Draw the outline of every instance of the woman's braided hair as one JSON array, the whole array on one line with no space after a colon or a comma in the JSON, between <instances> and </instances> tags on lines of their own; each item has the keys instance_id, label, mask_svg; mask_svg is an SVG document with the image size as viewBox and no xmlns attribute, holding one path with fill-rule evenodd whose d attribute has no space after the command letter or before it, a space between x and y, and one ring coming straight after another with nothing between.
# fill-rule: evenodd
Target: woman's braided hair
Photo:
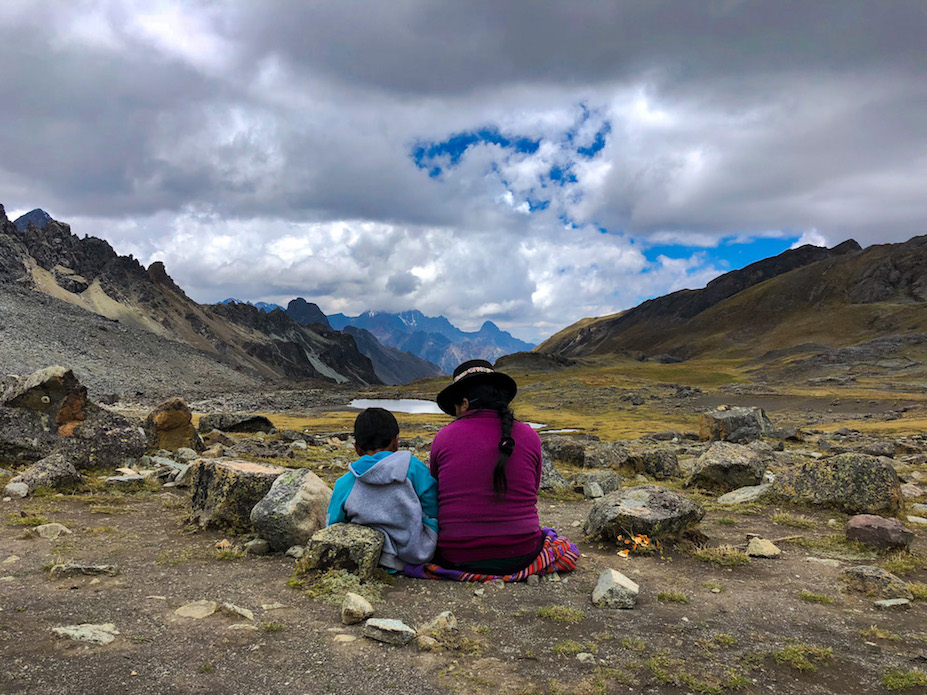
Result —
<instances>
[{"instance_id":1,"label":"woman's braided hair","mask_svg":"<svg viewBox=\"0 0 927 695\"><path fill-rule=\"evenodd\" d=\"M488 409L496 411L500 415L501 427L501 434L498 446L499 454L493 472L493 490L498 495L504 495L507 490L506 465L514 450L515 441L512 435L513 426L515 419L514 414L508 403L505 392L493 384L482 383L473 385L462 397L467 398L472 409Z\"/></svg>"}]
</instances>

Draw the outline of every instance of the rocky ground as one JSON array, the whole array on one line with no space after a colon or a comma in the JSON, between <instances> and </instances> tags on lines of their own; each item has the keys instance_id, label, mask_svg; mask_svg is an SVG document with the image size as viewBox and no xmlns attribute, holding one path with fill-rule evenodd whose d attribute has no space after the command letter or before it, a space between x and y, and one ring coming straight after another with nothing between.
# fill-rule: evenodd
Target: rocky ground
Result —
<instances>
[{"instance_id":1,"label":"rocky ground","mask_svg":"<svg viewBox=\"0 0 927 695\"><path fill-rule=\"evenodd\" d=\"M221 693L446 693L843 693L926 692L927 684L927 528L906 520L927 492L927 441L912 431L891 436L838 429L829 405L796 396L782 413L770 412L772 422L802 425L804 442L771 437L753 446L772 477L843 451L878 453L902 477L905 507L895 513L914 534L908 551L875 549L845 540L848 513L823 506L789 503L774 497L728 507L718 502L719 492L683 486L708 443L671 435L629 440L613 446L605 473L620 476L623 488L654 482L696 501L707 511L694 535L643 554L620 555L623 545L584 536L584 527L595 502L570 489L546 491L539 502L541 521L576 540L583 554L577 571L535 585L475 585L397 578L382 586L368 585L377 617L396 618L415 628L449 610L458 618L459 632L444 636L438 651L389 646L364 637L362 625L342 625L337 593L345 590L344 576L333 584L335 599L316 578L301 585L291 580L296 561L279 553L259 557L240 551L249 538L189 526L190 490L147 483L134 491L112 491L90 471L77 488L0 502L0 693L124 692ZM350 414L340 404L347 395L290 391L283 395L229 396L200 402L199 413L250 404L295 428L308 430L306 450L285 443L292 435L234 435L227 453L244 459L312 469L331 485L352 458L350 443L335 436ZM622 417L640 416L655 401L693 426L704 399L751 398L714 389L678 396L675 385L641 389L643 403L635 406L624 389L612 393ZM850 590L841 573L858 564L890 569L913 589L915 599L904 608L879 610L876 596ZM574 438L548 439L546 447L565 479L590 472L585 452L605 450L588 431ZM634 609L596 608L590 596L603 569L621 571L641 587ZM56 635L54 628L82 624L112 624L115 639L101 646ZM404 440L424 458L436 425L427 418L400 417ZM227 608L202 618L184 617L177 609L202 600L233 604L254 617ZM114 574L59 576L54 564L66 562L114 566ZM777 558L745 557L749 533L772 540L782 552ZM34 529L53 521L72 531L51 539L39 536ZM671 453L679 469L665 478L662 469ZM636 459L638 450L667 452L656 459ZM841 417L863 417L870 399L862 399L858 410ZM901 424L919 412L915 409L899 414ZM872 411L880 423L886 412Z\"/></svg>"}]
</instances>

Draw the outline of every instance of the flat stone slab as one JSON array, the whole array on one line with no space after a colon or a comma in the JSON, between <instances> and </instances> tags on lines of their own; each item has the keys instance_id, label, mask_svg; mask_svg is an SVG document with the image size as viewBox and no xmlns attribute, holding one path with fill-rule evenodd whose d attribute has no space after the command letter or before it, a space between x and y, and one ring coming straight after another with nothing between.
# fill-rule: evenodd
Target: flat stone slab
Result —
<instances>
[{"instance_id":1,"label":"flat stone slab","mask_svg":"<svg viewBox=\"0 0 927 695\"><path fill-rule=\"evenodd\" d=\"M42 538L52 540L56 539L62 535L67 535L72 533L72 531L60 523L53 522L34 527L34 531Z\"/></svg>"},{"instance_id":2,"label":"flat stone slab","mask_svg":"<svg viewBox=\"0 0 927 695\"><path fill-rule=\"evenodd\" d=\"M366 637L382 642L399 646L403 646L411 642L416 636L416 631L399 620L391 619L386 619L370 618L365 622L363 633Z\"/></svg>"},{"instance_id":3,"label":"flat stone slab","mask_svg":"<svg viewBox=\"0 0 927 695\"><path fill-rule=\"evenodd\" d=\"M754 537L750 539L746 552L750 557L769 558L774 558L780 556L782 551L773 543L767 539Z\"/></svg>"},{"instance_id":4,"label":"flat stone slab","mask_svg":"<svg viewBox=\"0 0 927 695\"><path fill-rule=\"evenodd\" d=\"M757 501L761 499L770 492L773 485L766 483L764 484L747 486L739 488L724 494L717 498L716 502L725 505L733 505L747 503Z\"/></svg>"},{"instance_id":5,"label":"flat stone slab","mask_svg":"<svg viewBox=\"0 0 927 695\"><path fill-rule=\"evenodd\" d=\"M905 598L897 598L895 599L886 599L874 602L874 608L881 610L908 610L911 606L911 601Z\"/></svg>"},{"instance_id":6,"label":"flat stone slab","mask_svg":"<svg viewBox=\"0 0 927 695\"><path fill-rule=\"evenodd\" d=\"M83 624L64 626L52 628L52 632L61 637L68 638L75 641L89 642L94 644L105 645L114 641L116 635L120 634L113 623L99 624L91 624L85 623Z\"/></svg>"},{"instance_id":7,"label":"flat stone slab","mask_svg":"<svg viewBox=\"0 0 927 695\"><path fill-rule=\"evenodd\" d=\"M81 575L90 576L98 576L102 575L111 576L115 576L119 574L119 568L115 565L75 563L61 563L53 566L49 572L52 579L58 579Z\"/></svg>"},{"instance_id":8,"label":"flat stone slab","mask_svg":"<svg viewBox=\"0 0 927 695\"><path fill-rule=\"evenodd\" d=\"M184 605L174 611L175 615L196 619L202 619L215 613L219 607L215 601L205 600L199 600Z\"/></svg>"},{"instance_id":9,"label":"flat stone slab","mask_svg":"<svg viewBox=\"0 0 927 695\"><path fill-rule=\"evenodd\" d=\"M907 521L914 524L921 525L927 525L927 518L913 515L907 515Z\"/></svg>"}]
</instances>

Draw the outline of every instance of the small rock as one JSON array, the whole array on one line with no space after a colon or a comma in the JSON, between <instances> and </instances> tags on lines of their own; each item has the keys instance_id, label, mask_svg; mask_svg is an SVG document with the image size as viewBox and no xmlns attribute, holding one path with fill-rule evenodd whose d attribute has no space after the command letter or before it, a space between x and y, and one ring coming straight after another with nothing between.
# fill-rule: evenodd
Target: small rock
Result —
<instances>
[{"instance_id":1,"label":"small rock","mask_svg":"<svg viewBox=\"0 0 927 695\"><path fill-rule=\"evenodd\" d=\"M196 451L190 448L182 447L178 448L174 454L177 458L184 462L189 462L195 459L199 456Z\"/></svg>"},{"instance_id":2,"label":"small rock","mask_svg":"<svg viewBox=\"0 0 927 695\"><path fill-rule=\"evenodd\" d=\"M254 615L251 610L243 608L231 603L225 602L220 605L220 609L224 612L233 615L242 617L250 621L254 621Z\"/></svg>"},{"instance_id":3,"label":"small rock","mask_svg":"<svg viewBox=\"0 0 927 695\"><path fill-rule=\"evenodd\" d=\"M53 566L50 571L50 575L52 579L57 579L81 575L93 576L100 575L116 576L119 572L118 566L112 565L97 565L78 563L61 563Z\"/></svg>"},{"instance_id":4,"label":"small rock","mask_svg":"<svg viewBox=\"0 0 927 695\"><path fill-rule=\"evenodd\" d=\"M29 487L26 483L18 482L9 482L4 489L4 494L14 497L25 498L29 493Z\"/></svg>"},{"instance_id":5,"label":"small rock","mask_svg":"<svg viewBox=\"0 0 927 695\"><path fill-rule=\"evenodd\" d=\"M208 600L199 600L184 605L174 611L175 614L183 617L187 617L195 619L201 619L210 616L218 610L218 603Z\"/></svg>"},{"instance_id":6,"label":"small rock","mask_svg":"<svg viewBox=\"0 0 927 695\"><path fill-rule=\"evenodd\" d=\"M911 606L911 601L905 598L896 598L894 599L885 599L874 602L874 608L881 610L908 610Z\"/></svg>"},{"instance_id":7,"label":"small rock","mask_svg":"<svg viewBox=\"0 0 927 695\"><path fill-rule=\"evenodd\" d=\"M531 574L526 579L526 584L531 587L536 587L540 585L540 576L536 574Z\"/></svg>"},{"instance_id":8,"label":"small rock","mask_svg":"<svg viewBox=\"0 0 927 695\"><path fill-rule=\"evenodd\" d=\"M99 624L94 624L84 623L84 624L64 626L60 627L52 628L52 632L62 637L66 637L75 641L80 641L103 645L108 644L114 641L116 635L120 634L113 623Z\"/></svg>"},{"instance_id":9,"label":"small rock","mask_svg":"<svg viewBox=\"0 0 927 695\"><path fill-rule=\"evenodd\" d=\"M353 635L342 634L334 635L333 641L337 643L348 643L356 641L357 637Z\"/></svg>"},{"instance_id":10,"label":"small rock","mask_svg":"<svg viewBox=\"0 0 927 695\"><path fill-rule=\"evenodd\" d=\"M478 587L473 591L473 595L479 597L481 597L485 595L485 589L482 587Z\"/></svg>"},{"instance_id":11,"label":"small rock","mask_svg":"<svg viewBox=\"0 0 927 695\"><path fill-rule=\"evenodd\" d=\"M2 564L7 565L14 564L20 561L20 557L16 555L11 555L4 560Z\"/></svg>"},{"instance_id":12,"label":"small rock","mask_svg":"<svg viewBox=\"0 0 927 695\"><path fill-rule=\"evenodd\" d=\"M256 538L245 543L244 547L247 553L258 556L267 555L270 551L270 547L267 540L260 538Z\"/></svg>"},{"instance_id":13,"label":"small rock","mask_svg":"<svg viewBox=\"0 0 927 695\"><path fill-rule=\"evenodd\" d=\"M913 595L905 582L893 574L877 567L864 565L845 569L841 577L846 584L848 589L878 596L884 598L904 598L909 600L913 599Z\"/></svg>"},{"instance_id":14,"label":"small rock","mask_svg":"<svg viewBox=\"0 0 927 695\"><path fill-rule=\"evenodd\" d=\"M582 663L595 663L596 660L594 655L590 653L586 652L581 652L576 655L576 659Z\"/></svg>"},{"instance_id":15,"label":"small rock","mask_svg":"<svg viewBox=\"0 0 927 695\"><path fill-rule=\"evenodd\" d=\"M598 482L592 481L593 482L588 482L583 485L583 495L588 499L597 499L604 496L604 492L601 486Z\"/></svg>"},{"instance_id":16,"label":"small rock","mask_svg":"<svg viewBox=\"0 0 927 695\"><path fill-rule=\"evenodd\" d=\"M229 625L227 629L232 630L243 631L241 630L250 631L256 631L258 630L257 626L251 624L245 623L234 623L236 624Z\"/></svg>"},{"instance_id":17,"label":"small rock","mask_svg":"<svg viewBox=\"0 0 927 695\"><path fill-rule=\"evenodd\" d=\"M907 521L914 524L921 525L927 525L927 518L913 515L907 515Z\"/></svg>"},{"instance_id":18,"label":"small rock","mask_svg":"<svg viewBox=\"0 0 927 695\"><path fill-rule=\"evenodd\" d=\"M837 568L841 566L841 564L838 560L829 558L805 557L804 559L805 561L830 567Z\"/></svg>"},{"instance_id":19,"label":"small rock","mask_svg":"<svg viewBox=\"0 0 927 695\"><path fill-rule=\"evenodd\" d=\"M778 557L781 553L780 549L767 539L754 537L750 539L746 552L750 557L773 558Z\"/></svg>"},{"instance_id":20,"label":"small rock","mask_svg":"<svg viewBox=\"0 0 927 695\"><path fill-rule=\"evenodd\" d=\"M420 635L415 638L416 645L420 651L432 652L433 651L438 651L441 647L440 643L432 637L425 635Z\"/></svg>"},{"instance_id":21,"label":"small rock","mask_svg":"<svg viewBox=\"0 0 927 695\"><path fill-rule=\"evenodd\" d=\"M848 521L846 529L846 536L848 540L858 541L868 545L880 548L908 548L915 535L896 519L888 519L880 516L868 514L861 514L853 517Z\"/></svg>"},{"instance_id":22,"label":"small rock","mask_svg":"<svg viewBox=\"0 0 927 695\"><path fill-rule=\"evenodd\" d=\"M288 548L285 553L286 556L294 558L298 560L304 556L305 552L305 546L295 545Z\"/></svg>"},{"instance_id":23,"label":"small rock","mask_svg":"<svg viewBox=\"0 0 927 695\"><path fill-rule=\"evenodd\" d=\"M355 624L363 621L370 617L374 612L374 608L367 599L353 592L348 591L342 604L341 617L342 623L348 625Z\"/></svg>"},{"instance_id":24,"label":"small rock","mask_svg":"<svg viewBox=\"0 0 927 695\"><path fill-rule=\"evenodd\" d=\"M412 641L416 636L416 631L399 620L389 619L370 618L365 622L363 633L366 637L382 642L399 646L405 645Z\"/></svg>"},{"instance_id":25,"label":"small rock","mask_svg":"<svg viewBox=\"0 0 927 695\"><path fill-rule=\"evenodd\" d=\"M916 503L911 506L911 511L916 515L923 515L927 516L927 504Z\"/></svg>"},{"instance_id":26,"label":"small rock","mask_svg":"<svg viewBox=\"0 0 927 695\"><path fill-rule=\"evenodd\" d=\"M621 573L613 569L607 569L601 573L592 594L592 601L594 605L600 608L625 609L633 608L636 604L639 592L639 585Z\"/></svg>"},{"instance_id":27,"label":"small rock","mask_svg":"<svg viewBox=\"0 0 927 695\"><path fill-rule=\"evenodd\" d=\"M145 476L138 474L132 474L128 475L110 476L104 480L106 486L116 489L133 489L142 486L146 480Z\"/></svg>"},{"instance_id":28,"label":"small rock","mask_svg":"<svg viewBox=\"0 0 927 695\"><path fill-rule=\"evenodd\" d=\"M263 604L261 606L262 610L269 611L282 609L287 607L283 604L278 602L273 602L275 603Z\"/></svg>"},{"instance_id":29,"label":"small rock","mask_svg":"<svg viewBox=\"0 0 927 695\"><path fill-rule=\"evenodd\" d=\"M720 504L729 505L733 505L756 501L760 499L765 495L770 492L772 486L769 484L761 484L759 485L745 486L724 494L717 498L716 502Z\"/></svg>"},{"instance_id":30,"label":"small rock","mask_svg":"<svg viewBox=\"0 0 927 695\"><path fill-rule=\"evenodd\" d=\"M458 630L458 621L452 612L448 611L444 611L427 623L419 627L417 632L419 635L432 636L445 632Z\"/></svg>"},{"instance_id":31,"label":"small rock","mask_svg":"<svg viewBox=\"0 0 927 695\"><path fill-rule=\"evenodd\" d=\"M71 534L72 532L62 524L55 522L34 527L34 531L42 538L52 540L56 539L63 534Z\"/></svg>"}]
</instances>

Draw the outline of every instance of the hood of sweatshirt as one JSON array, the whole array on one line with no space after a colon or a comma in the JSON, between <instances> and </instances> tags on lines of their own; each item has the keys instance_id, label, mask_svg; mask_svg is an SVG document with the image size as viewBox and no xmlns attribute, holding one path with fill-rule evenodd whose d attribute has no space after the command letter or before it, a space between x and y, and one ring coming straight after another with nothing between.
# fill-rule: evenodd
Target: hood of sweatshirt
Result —
<instances>
[{"instance_id":1,"label":"hood of sweatshirt","mask_svg":"<svg viewBox=\"0 0 927 695\"><path fill-rule=\"evenodd\" d=\"M386 455L376 454L372 456L366 456L356 461L349 466L350 471L354 474L357 479L372 485L385 485L403 481L407 478L412 453L408 451L397 451Z\"/></svg>"}]
</instances>

